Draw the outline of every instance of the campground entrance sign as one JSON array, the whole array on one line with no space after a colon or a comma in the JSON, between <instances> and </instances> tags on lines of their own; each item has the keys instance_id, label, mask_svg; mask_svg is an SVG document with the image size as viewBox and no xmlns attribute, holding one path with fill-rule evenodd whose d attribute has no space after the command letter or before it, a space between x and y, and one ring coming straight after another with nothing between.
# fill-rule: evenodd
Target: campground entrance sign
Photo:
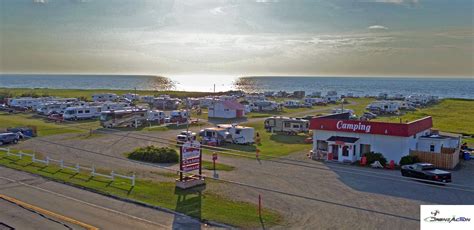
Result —
<instances>
[{"instance_id":1,"label":"campground entrance sign","mask_svg":"<svg viewBox=\"0 0 474 230\"><path fill-rule=\"evenodd\" d=\"M202 154L201 143L197 141L193 140L188 140L181 146L180 151L180 173L179 171L180 177L176 181L176 186L182 189L186 189L192 187L204 184L204 180L202 176ZM184 173L192 173L197 170L198 170L197 174L190 175L185 177Z\"/></svg>"}]
</instances>

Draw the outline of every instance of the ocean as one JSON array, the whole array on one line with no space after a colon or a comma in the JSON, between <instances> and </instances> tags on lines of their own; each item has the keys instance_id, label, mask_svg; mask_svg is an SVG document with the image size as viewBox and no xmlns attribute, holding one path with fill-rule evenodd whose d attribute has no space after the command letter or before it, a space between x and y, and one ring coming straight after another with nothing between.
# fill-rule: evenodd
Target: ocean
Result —
<instances>
[{"instance_id":1,"label":"ocean","mask_svg":"<svg viewBox=\"0 0 474 230\"><path fill-rule=\"evenodd\" d=\"M157 76L131 75L45 75L19 74L0 74L0 88L46 88L69 89L97 89L150 90L162 90L213 91L215 86L216 91L241 90L248 92L281 91L286 91L290 92L300 90L310 93L318 91L324 94L328 91L334 90L341 94L352 93L357 96L369 95L374 96L380 93L411 95L412 94L426 94L438 96L442 98L463 98L474 99L474 78L424 78L414 77L410 78L366 77L265 77L244 77L201 75L178 76L169 78Z\"/></svg>"}]
</instances>

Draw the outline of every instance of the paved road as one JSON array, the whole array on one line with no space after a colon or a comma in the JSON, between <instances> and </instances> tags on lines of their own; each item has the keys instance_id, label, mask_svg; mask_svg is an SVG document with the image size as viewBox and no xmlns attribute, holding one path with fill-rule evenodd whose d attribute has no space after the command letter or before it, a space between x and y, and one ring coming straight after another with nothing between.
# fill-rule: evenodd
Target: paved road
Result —
<instances>
[{"instance_id":1,"label":"paved road","mask_svg":"<svg viewBox=\"0 0 474 230\"><path fill-rule=\"evenodd\" d=\"M0 167L0 193L38 207L63 215L102 229L199 229L204 227L201 223L188 217L147 208L117 200L62 184L46 180L39 177L14 170ZM0 218L4 224L17 227L17 229L64 229L58 224L51 221L43 220L34 217L30 220L26 220L28 216L20 215L22 219L12 218L12 215L17 215L25 213L25 210L9 209L12 205L2 200L0 203L1 208Z\"/></svg>"}]
</instances>

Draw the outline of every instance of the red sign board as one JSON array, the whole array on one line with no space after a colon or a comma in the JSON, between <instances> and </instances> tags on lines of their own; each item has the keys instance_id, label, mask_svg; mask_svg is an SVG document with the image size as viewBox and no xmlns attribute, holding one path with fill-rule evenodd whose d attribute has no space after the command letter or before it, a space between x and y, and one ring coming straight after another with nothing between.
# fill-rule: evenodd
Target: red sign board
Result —
<instances>
[{"instance_id":1,"label":"red sign board","mask_svg":"<svg viewBox=\"0 0 474 230\"><path fill-rule=\"evenodd\" d=\"M200 158L198 157L196 158L184 159L182 162L183 166L194 164L198 163L200 162Z\"/></svg>"},{"instance_id":2,"label":"red sign board","mask_svg":"<svg viewBox=\"0 0 474 230\"><path fill-rule=\"evenodd\" d=\"M432 117L427 117L408 123L396 123L380 122L376 122L353 120L346 120L327 118L312 118L310 125L310 129L316 130L320 130L335 131L357 133L374 134L394 136L402 136L407 137L415 134L424 130L432 128Z\"/></svg>"},{"instance_id":3,"label":"red sign board","mask_svg":"<svg viewBox=\"0 0 474 230\"><path fill-rule=\"evenodd\" d=\"M200 166L199 162L198 164L188 165L185 166L184 164L183 167L182 171L187 172L199 169Z\"/></svg>"},{"instance_id":4,"label":"red sign board","mask_svg":"<svg viewBox=\"0 0 474 230\"><path fill-rule=\"evenodd\" d=\"M215 152L212 156L212 160L214 160L214 161L218 159L218 156Z\"/></svg>"}]
</instances>

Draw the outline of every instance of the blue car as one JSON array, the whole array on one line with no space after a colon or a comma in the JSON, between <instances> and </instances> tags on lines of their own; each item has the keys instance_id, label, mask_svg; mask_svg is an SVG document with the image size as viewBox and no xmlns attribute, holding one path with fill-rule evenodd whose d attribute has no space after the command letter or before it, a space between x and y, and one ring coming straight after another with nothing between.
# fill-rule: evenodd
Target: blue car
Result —
<instances>
[{"instance_id":1,"label":"blue car","mask_svg":"<svg viewBox=\"0 0 474 230\"><path fill-rule=\"evenodd\" d=\"M19 135L15 133L0 133L0 146L5 144L14 143L14 144L18 143L19 139L20 139Z\"/></svg>"}]
</instances>

